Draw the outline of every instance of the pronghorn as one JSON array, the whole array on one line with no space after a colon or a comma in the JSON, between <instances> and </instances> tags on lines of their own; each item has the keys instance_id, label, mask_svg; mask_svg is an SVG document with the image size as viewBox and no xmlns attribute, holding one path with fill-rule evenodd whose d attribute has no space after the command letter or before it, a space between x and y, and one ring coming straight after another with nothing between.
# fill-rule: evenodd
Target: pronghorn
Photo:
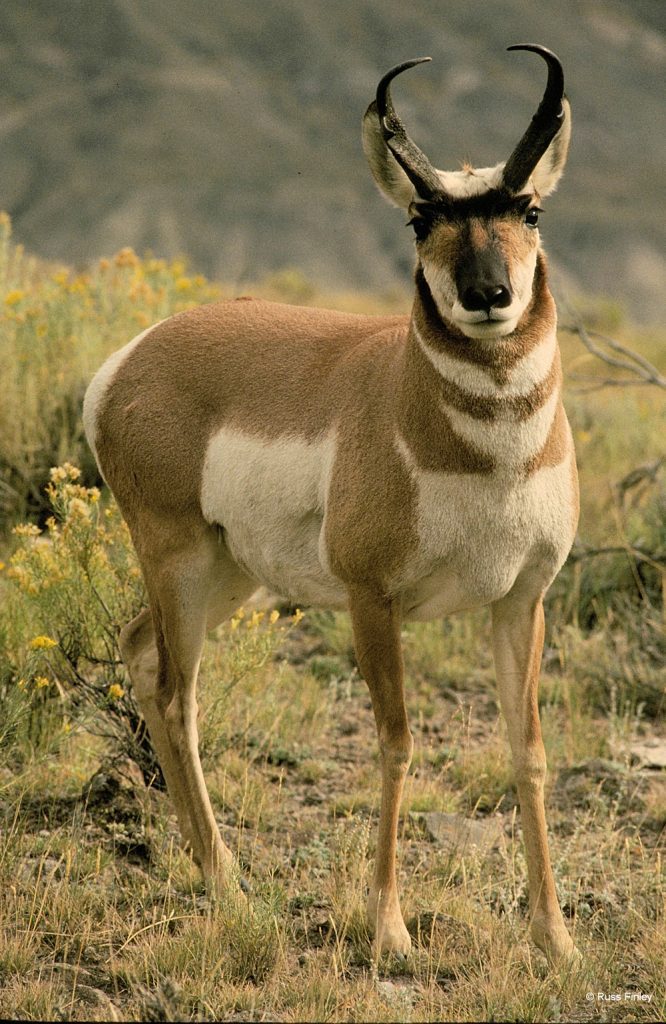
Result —
<instances>
[{"instance_id":1,"label":"pronghorn","mask_svg":"<svg viewBox=\"0 0 666 1024\"><path fill-rule=\"evenodd\" d=\"M108 359L90 384L83 407L86 433L99 465L127 520L144 574L150 605L122 630L119 642L186 840L208 883L225 886L238 877L233 857L219 835L198 756L196 681L206 631L234 612L261 584L297 603L349 609L360 670L370 689L379 742L382 784L376 859L366 910L377 953L410 949L396 886L398 808L414 745L405 710L400 632L403 619L423 620L490 605L500 702L507 724L519 797L529 876L531 935L554 961L575 952L558 904L548 850L543 792L546 767L536 697L544 627L542 598L571 549L578 516L577 477L571 433L561 402L561 372L555 313L537 227L540 200L553 191L564 168L571 131L560 60L543 46L521 45L545 58L549 79L539 109L507 162L490 168L438 172L410 138L390 99L393 77L428 58L405 62L384 75L363 120L363 146L376 183L390 201L408 211L416 246L415 296L411 316L364 316L250 300L220 302L179 313L145 331Z\"/></svg>"}]
</instances>

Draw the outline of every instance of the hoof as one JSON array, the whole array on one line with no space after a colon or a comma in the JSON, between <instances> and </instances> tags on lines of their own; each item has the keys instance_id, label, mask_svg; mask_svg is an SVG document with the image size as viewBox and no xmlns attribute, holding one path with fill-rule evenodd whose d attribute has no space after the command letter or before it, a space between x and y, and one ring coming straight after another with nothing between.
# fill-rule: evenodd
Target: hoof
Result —
<instances>
[{"instance_id":1,"label":"hoof","mask_svg":"<svg viewBox=\"0 0 666 1024\"><path fill-rule=\"evenodd\" d=\"M582 962L582 957L562 921L557 921L550 926L535 919L532 923L530 931L532 939L546 956L550 964L557 967L569 965L574 966Z\"/></svg>"},{"instance_id":2,"label":"hoof","mask_svg":"<svg viewBox=\"0 0 666 1024\"><path fill-rule=\"evenodd\" d=\"M370 934L374 936L373 947L373 954L377 957L386 953L405 957L411 952L411 939L404 922L400 908L397 894L393 893L385 900L382 893L379 897L371 893L367 905L366 918Z\"/></svg>"},{"instance_id":3,"label":"hoof","mask_svg":"<svg viewBox=\"0 0 666 1024\"><path fill-rule=\"evenodd\" d=\"M375 926L372 930L376 932L372 947L374 956L378 957L384 954L392 954L402 957L407 957L410 953L412 944L410 935L399 913L397 917L378 922L374 922Z\"/></svg>"},{"instance_id":4,"label":"hoof","mask_svg":"<svg viewBox=\"0 0 666 1024\"><path fill-rule=\"evenodd\" d=\"M374 956L379 957L385 954L389 954L397 956L402 959L407 958L411 951L411 939L405 928L404 935L394 933L389 935L385 931L380 938L374 939L372 947Z\"/></svg>"}]
</instances>

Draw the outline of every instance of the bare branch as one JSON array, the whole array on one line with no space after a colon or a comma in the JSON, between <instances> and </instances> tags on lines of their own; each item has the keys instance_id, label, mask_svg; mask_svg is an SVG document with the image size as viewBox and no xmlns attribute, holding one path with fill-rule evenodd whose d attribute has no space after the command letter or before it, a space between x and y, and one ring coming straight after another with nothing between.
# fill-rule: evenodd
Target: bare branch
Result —
<instances>
[{"instance_id":1,"label":"bare branch","mask_svg":"<svg viewBox=\"0 0 666 1024\"><path fill-rule=\"evenodd\" d=\"M598 332L587 329L581 319L567 303L566 310L571 322L560 325L560 330L577 335L589 352L611 367L629 372L635 376L628 378L599 378L590 376L571 374L572 379L590 383L589 390L605 387L619 387L644 384L655 385L666 390L666 379L655 366L642 356L618 341ZM607 349L618 354L613 356ZM596 342L601 342L606 348Z\"/></svg>"},{"instance_id":2,"label":"bare branch","mask_svg":"<svg viewBox=\"0 0 666 1024\"><path fill-rule=\"evenodd\" d=\"M646 463L633 469L614 485L614 489L618 498L620 505L623 505L627 492L644 483L655 483L662 466L666 463L666 457L661 457L650 463Z\"/></svg>"}]
</instances>

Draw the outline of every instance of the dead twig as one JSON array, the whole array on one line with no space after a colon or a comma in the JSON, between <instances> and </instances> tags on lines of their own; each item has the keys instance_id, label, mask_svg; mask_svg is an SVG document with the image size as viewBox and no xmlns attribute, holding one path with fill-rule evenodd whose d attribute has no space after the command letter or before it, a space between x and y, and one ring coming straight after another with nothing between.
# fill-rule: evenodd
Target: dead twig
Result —
<instances>
[{"instance_id":1,"label":"dead twig","mask_svg":"<svg viewBox=\"0 0 666 1024\"><path fill-rule=\"evenodd\" d=\"M620 387L640 385L653 385L666 390L666 379L657 368L641 355L620 342L604 334L586 328L582 320L568 305L566 309L569 322L560 325L560 330L577 335L587 350L606 364L614 368L632 373L632 377L603 378L587 375L571 374L571 379L587 383L591 385L585 390L591 390L607 387Z\"/></svg>"}]
</instances>

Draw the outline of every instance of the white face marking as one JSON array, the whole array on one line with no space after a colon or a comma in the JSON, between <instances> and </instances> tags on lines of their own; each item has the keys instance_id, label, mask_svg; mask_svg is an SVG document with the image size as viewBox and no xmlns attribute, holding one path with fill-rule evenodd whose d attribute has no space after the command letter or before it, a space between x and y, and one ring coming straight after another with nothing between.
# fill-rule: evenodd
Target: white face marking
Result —
<instances>
[{"instance_id":1,"label":"white face marking","mask_svg":"<svg viewBox=\"0 0 666 1024\"><path fill-rule=\"evenodd\" d=\"M411 328L418 343L429 360L441 376L469 392L482 396L495 397L516 397L525 395L546 378L552 367L557 345L556 331L552 331L536 346L513 366L509 373L507 382L499 385L483 367L457 359L443 351L437 351L425 343L413 320Z\"/></svg>"},{"instance_id":2,"label":"white face marking","mask_svg":"<svg viewBox=\"0 0 666 1024\"><path fill-rule=\"evenodd\" d=\"M451 172L451 171L436 170L446 192L453 198L465 199L481 194L500 186L504 162L491 167L481 168L470 168Z\"/></svg>"},{"instance_id":3,"label":"white face marking","mask_svg":"<svg viewBox=\"0 0 666 1024\"><path fill-rule=\"evenodd\" d=\"M214 434L208 444L202 476L201 505L204 518L223 527L229 549L235 561L252 576L282 595L302 602L345 605L345 591L341 583L332 576L326 558L323 529L326 499L335 452L335 435L331 432L316 443L284 436L269 440L258 438L236 429L224 427Z\"/></svg>"},{"instance_id":4,"label":"white face marking","mask_svg":"<svg viewBox=\"0 0 666 1024\"><path fill-rule=\"evenodd\" d=\"M101 405L107 390L117 371L124 361L149 333L163 321L159 321L143 331L123 347L111 355L103 364L92 379L86 391L84 398L82 415L85 433L89 445L99 466L99 461L96 448L97 420Z\"/></svg>"},{"instance_id":5,"label":"white face marking","mask_svg":"<svg viewBox=\"0 0 666 1024\"><path fill-rule=\"evenodd\" d=\"M509 591L520 573L531 572L537 588L548 586L565 560L575 534L571 464L572 450L559 466L543 468L526 479L507 478L500 475L450 474L419 470L407 443L397 434L395 444L416 482L418 498L417 524L419 547L395 584L396 589L403 589L406 615L411 618L430 618L480 606L499 599Z\"/></svg>"}]
</instances>

